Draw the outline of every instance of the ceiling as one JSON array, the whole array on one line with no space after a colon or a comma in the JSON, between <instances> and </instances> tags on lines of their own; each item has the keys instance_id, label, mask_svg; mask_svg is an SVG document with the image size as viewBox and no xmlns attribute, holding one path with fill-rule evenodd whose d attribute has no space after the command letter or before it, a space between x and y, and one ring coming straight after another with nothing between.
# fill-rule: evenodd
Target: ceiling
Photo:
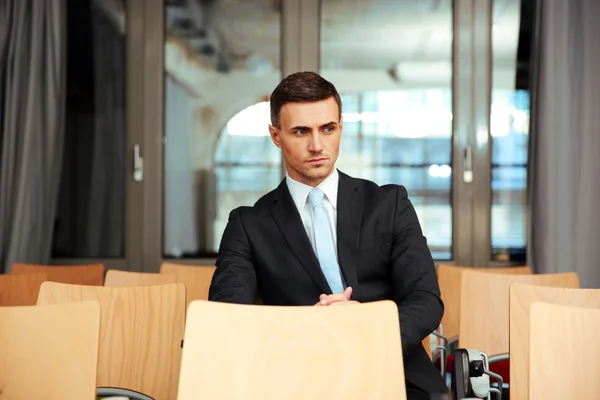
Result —
<instances>
[{"instance_id":1,"label":"ceiling","mask_svg":"<svg viewBox=\"0 0 600 400\"><path fill-rule=\"evenodd\" d=\"M322 7L321 22L321 67L325 69L368 69L408 71L420 72L445 68L451 72L452 28L452 0L321 0ZM208 61L214 60L218 68L228 69L245 69L253 67L279 68L281 19L280 0L171 0L167 8L167 26L187 37L190 43ZM520 0L495 0L493 16L493 46L495 63L514 69L516 61L519 27Z\"/></svg>"}]
</instances>

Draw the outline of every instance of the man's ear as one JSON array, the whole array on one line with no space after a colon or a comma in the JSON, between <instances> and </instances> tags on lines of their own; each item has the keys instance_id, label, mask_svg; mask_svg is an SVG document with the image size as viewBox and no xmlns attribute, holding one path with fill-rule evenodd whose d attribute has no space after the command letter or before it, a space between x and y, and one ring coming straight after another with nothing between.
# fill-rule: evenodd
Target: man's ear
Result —
<instances>
[{"instance_id":1,"label":"man's ear","mask_svg":"<svg viewBox=\"0 0 600 400\"><path fill-rule=\"evenodd\" d=\"M272 125L269 125L269 130L270 136L274 144L279 148L281 148L281 146L279 134L279 129L276 127Z\"/></svg>"}]
</instances>

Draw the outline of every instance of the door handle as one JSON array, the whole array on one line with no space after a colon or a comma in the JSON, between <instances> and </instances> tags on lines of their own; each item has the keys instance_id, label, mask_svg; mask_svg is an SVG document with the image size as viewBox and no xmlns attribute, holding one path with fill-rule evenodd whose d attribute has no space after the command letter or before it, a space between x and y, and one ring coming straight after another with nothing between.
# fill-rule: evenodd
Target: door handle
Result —
<instances>
[{"instance_id":1,"label":"door handle","mask_svg":"<svg viewBox=\"0 0 600 400\"><path fill-rule=\"evenodd\" d=\"M466 183L470 183L473 181L473 177L472 154L472 150L471 146L467 146L464 151L463 158L463 181Z\"/></svg>"},{"instance_id":2,"label":"door handle","mask_svg":"<svg viewBox=\"0 0 600 400\"><path fill-rule=\"evenodd\" d=\"M143 179L143 157L141 157L140 152L140 146L135 144L134 149L134 165L133 180L136 182L141 182Z\"/></svg>"}]
</instances>

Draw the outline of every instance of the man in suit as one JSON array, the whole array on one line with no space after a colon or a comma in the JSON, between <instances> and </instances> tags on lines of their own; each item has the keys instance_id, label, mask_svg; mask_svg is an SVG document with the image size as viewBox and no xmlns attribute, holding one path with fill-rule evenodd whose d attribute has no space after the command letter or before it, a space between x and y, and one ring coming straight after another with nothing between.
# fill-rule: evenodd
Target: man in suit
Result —
<instances>
[{"instance_id":1,"label":"man in suit","mask_svg":"<svg viewBox=\"0 0 600 400\"><path fill-rule=\"evenodd\" d=\"M270 134L274 144L281 149L287 172L286 177L276 189L259 199L253 207L241 207L232 211L220 245L217 266L210 289L209 300L216 301L249 304L254 302L258 290L265 305L286 305L349 306L361 302L392 300L398 304L407 391L410 400L430 399L429 394L448 390L444 381L420 343L440 324L444 312L433 261L414 209L404 187L396 185L379 186L370 181L349 177L335 168L343 127L340 96L332 84L315 73L303 72L287 76L275 89L270 97L271 117Z\"/></svg>"}]
</instances>

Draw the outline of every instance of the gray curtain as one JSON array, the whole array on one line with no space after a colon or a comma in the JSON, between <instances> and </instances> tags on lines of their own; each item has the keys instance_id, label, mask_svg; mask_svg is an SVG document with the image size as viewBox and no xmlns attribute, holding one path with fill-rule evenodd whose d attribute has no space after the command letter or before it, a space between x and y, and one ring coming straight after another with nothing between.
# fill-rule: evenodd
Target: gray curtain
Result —
<instances>
[{"instance_id":1,"label":"gray curtain","mask_svg":"<svg viewBox=\"0 0 600 400\"><path fill-rule=\"evenodd\" d=\"M64 130L65 80L66 5L64 0L1 0L0 5L0 238L0 271L9 272L12 262L47 263L50 254L59 184Z\"/></svg>"},{"instance_id":2,"label":"gray curtain","mask_svg":"<svg viewBox=\"0 0 600 400\"><path fill-rule=\"evenodd\" d=\"M529 262L537 272L544 273L575 271L579 273L582 287L600 288L600 166L600 0L538 0L537 5L532 97L532 134L530 146L530 172L529 179L530 213Z\"/></svg>"}]
</instances>

